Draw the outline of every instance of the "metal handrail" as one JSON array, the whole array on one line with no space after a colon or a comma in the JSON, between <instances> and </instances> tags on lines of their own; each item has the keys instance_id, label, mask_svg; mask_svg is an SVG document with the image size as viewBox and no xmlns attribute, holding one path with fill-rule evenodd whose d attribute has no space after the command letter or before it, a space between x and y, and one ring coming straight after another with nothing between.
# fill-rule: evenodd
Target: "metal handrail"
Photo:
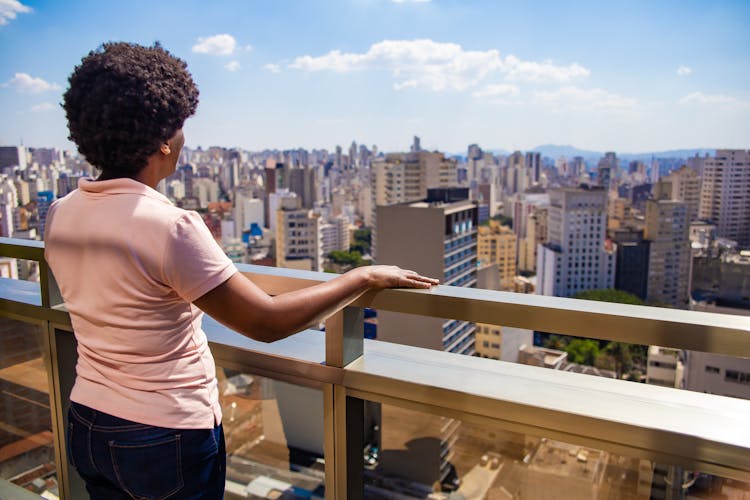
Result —
<instances>
[{"instance_id":1,"label":"metal handrail","mask_svg":"<svg viewBox=\"0 0 750 500\"><path fill-rule=\"evenodd\" d=\"M746 429L746 418L750 413L750 401L567 373L366 340L361 357L338 346L338 362L331 363L330 346L343 341L331 332L350 328L345 317L340 325L322 333L309 331L272 344L263 344L237 334L208 319L204 323L217 363L322 388L324 392L388 403L527 433L558 438L613 451L681 465L750 482L750 436ZM352 306L459 319L614 340L750 357L750 319L734 316L440 286L430 290L386 290L361 296ZM278 294L335 278L331 274L242 265L237 267L268 293ZM0 303L0 316L26 316L47 321L52 310L55 322L69 325L69 320L60 322L62 311L3 299ZM24 258L42 255L36 242L31 245L0 239L0 254ZM331 442L326 448L341 451L339 442Z\"/></svg>"}]
</instances>

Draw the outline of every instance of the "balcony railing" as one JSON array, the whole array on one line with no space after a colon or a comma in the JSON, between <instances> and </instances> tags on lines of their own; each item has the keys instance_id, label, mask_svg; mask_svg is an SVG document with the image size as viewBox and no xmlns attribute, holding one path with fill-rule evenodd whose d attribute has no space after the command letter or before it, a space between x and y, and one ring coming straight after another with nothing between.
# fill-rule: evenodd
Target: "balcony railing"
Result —
<instances>
[{"instance_id":1,"label":"balcony railing","mask_svg":"<svg viewBox=\"0 0 750 500\"><path fill-rule=\"evenodd\" d=\"M750 319L745 317L443 286L430 290L387 290L369 293L326 321L326 332L307 331L271 344L257 342L231 331L207 317L204 325L217 365L322 390L326 498L361 498L363 494L363 425L365 401L382 403L501 429L555 439L750 483L750 401L533 367L363 339L363 307L441 318L448 318L615 341L750 357ZM3 318L40 325L42 332L61 498L80 498L81 485L65 456L64 420L74 376L75 346L70 320L43 257L43 243L3 238L0 242L0 256L40 262L40 283L0 279L0 309ZM241 265L239 269L269 294L279 294L333 278L330 274Z\"/></svg>"}]
</instances>

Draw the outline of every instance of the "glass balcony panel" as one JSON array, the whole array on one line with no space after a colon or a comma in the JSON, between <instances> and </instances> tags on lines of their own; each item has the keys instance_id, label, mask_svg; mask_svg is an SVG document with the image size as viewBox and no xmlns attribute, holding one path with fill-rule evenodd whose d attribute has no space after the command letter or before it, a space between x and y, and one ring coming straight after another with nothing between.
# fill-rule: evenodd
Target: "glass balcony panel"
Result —
<instances>
[{"instance_id":1,"label":"glass balcony panel","mask_svg":"<svg viewBox=\"0 0 750 500\"><path fill-rule=\"evenodd\" d=\"M0 478L37 494L58 495L59 489L52 428L47 367L43 346L44 336L40 326L2 317L0 321Z\"/></svg>"},{"instance_id":2,"label":"glass balcony panel","mask_svg":"<svg viewBox=\"0 0 750 500\"><path fill-rule=\"evenodd\" d=\"M381 404L381 446L368 448L365 457L365 498L426 498L439 499L460 498L484 499L551 498L558 500L599 499L702 498L745 498L750 492L750 484L690 470L671 464L656 463L641 457L620 455L587 446L534 436L386 404Z\"/></svg>"},{"instance_id":3,"label":"glass balcony panel","mask_svg":"<svg viewBox=\"0 0 750 500\"><path fill-rule=\"evenodd\" d=\"M227 454L226 499L265 498L323 498L325 481L323 453L323 398L322 391L244 372L217 366Z\"/></svg>"},{"instance_id":4,"label":"glass balcony panel","mask_svg":"<svg viewBox=\"0 0 750 500\"><path fill-rule=\"evenodd\" d=\"M0 296L7 299L34 305L41 305L39 263L35 261L8 257L0 257Z\"/></svg>"}]
</instances>

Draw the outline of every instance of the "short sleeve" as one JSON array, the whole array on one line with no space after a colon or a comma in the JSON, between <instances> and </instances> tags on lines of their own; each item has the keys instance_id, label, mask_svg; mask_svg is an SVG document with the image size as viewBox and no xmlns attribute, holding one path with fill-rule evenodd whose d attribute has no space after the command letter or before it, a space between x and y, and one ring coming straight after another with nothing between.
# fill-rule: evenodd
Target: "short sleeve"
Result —
<instances>
[{"instance_id":1,"label":"short sleeve","mask_svg":"<svg viewBox=\"0 0 750 500\"><path fill-rule=\"evenodd\" d=\"M183 215L177 218L170 230L165 252L163 265L164 281L186 301L191 303L227 280L237 271L235 266L218 245L200 216L195 212L186 211Z\"/></svg>"}]
</instances>

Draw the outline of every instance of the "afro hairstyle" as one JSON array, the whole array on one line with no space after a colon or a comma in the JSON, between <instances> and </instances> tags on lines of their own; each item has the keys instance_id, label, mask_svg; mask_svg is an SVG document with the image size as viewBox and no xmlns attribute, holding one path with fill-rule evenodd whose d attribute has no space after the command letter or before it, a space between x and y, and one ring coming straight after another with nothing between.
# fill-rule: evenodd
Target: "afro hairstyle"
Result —
<instances>
[{"instance_id":1,"label":"afro hairstyle","mask_svg":"<svg viewBox=\"0 0 750 500\"><path fill-rule=\"evenodd\" d=\"M172 55L157 42L150 47L124 42L107 42L88 54L74 70L69 79L69 86L63 97L63 106L68 121L69 139L74 142L90 164L102 171L102 176L106 178L134 177L146 166L148 157L153 154L182 127L186 119L195 113L199 92L184 61Z\"/></svg>"}]
</instances>

